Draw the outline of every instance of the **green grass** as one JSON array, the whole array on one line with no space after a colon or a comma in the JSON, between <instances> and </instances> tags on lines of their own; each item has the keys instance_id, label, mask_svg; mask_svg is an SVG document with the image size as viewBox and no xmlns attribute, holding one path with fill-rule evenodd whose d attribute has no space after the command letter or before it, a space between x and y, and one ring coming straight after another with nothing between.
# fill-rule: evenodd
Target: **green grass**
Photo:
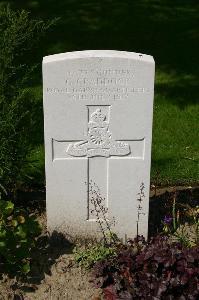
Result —
<instances>
[{"instance_id":1,"label":"green grass","mask_svg":"<svg viewBox=\"0 0 199 300\"><path fill-rule=\"evenodd\" d=\"M156 77L154 113L151 179L153 183L165 185L188 184L199 184L199 140L198 136L199 128L199 67L198 63L199 43L198 35L199 5L195 0L184 1L158 0L142 0L138 1L126 0L107 0L103 1L93 0L81 0L51 1L42 0L38 1L9 1L13 7L30 9L32 16L51 19L55 17L60 18L56 26L40 46L44 55L70 51L90 49L113 49L131 51L153 55L156 62ZM38 110L35 132L32 143L35 149L29 156L35 161L25 168L30 172L33 181L43 185L44 179L44 158L43 143L41 77L37 76L38 87L34 89L34 97L38 99L36 106Z\"/></svg>"},{"instance_id":2,"label":"green grass","mask_svg":"<svg viewBox=\"0 0 199 300\"><path fill-rule=\"evenodd\" d=\"M184 95L182 92L183 87L187 88L190 82L194 85L194 79L187 75L168 73L158 70L156 76L156 89L154 107L153 136L151 182L165 185L170 184L190 184L197 183L199 179L199 140L198 136L199 130L199 104L192 103L188 100L188 95ZM178 90L178 96L173 92L168 91L173 89L174 90ZM189 97L195 97L191 89ZM165 86L165 91L161 87Z\"/></svg>"}]
</instances>

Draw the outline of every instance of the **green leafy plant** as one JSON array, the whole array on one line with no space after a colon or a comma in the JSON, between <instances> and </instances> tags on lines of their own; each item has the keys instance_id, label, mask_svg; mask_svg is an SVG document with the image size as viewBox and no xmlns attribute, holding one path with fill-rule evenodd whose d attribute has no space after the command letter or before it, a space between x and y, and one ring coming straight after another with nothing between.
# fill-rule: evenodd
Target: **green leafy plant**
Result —
<instances>
[{"instance_id":1,"label":"green leafy plant","mask_svg":"<svg viewBox=\"0 0 199 300\"><path fill-rule=\"evenodd\" d=\"M97 245L85 248L79 248L81 249L75 248L74 251L74 256L75 260L79 265L84 267L86 268L90 268L98 261L102 261L100 260L106 259L110 257L114 257L116 255L115 248L114 246L107 246L99 244L97 244Z\"/></svg>"},{"instance_id":2,"label":"green leafy plant","mask_svg":"<svg viewBox=\"0 0 199 300\"><path fill-rule=\"evenodd\" d=\"M15 208L13 202L9 201L0 200L0 257L4 263L5 269L8 273L14 272L22 274L27 274L30 270L30 259L32 250L35 245L36 237L40 234L41 230L40 226L33 215L29 216L27 212L21 209Z\"/></svg>"},{"instance_id":3,"label":"green leafy plant","mask_svg":"<svg viewBox=\"0 0 199 300\"><path fill-rule=\"evenodd\" d=\"M172 211L171 215L167 215L164 217L163 224L163 231L167 236L168 234L173 241L178 241L182 244L187 247L192 247L199 244L199 206L195 206L195 207L188 204L186 204L176 203L176 196L174 193L174 196L172 204Z\"/></svg>"},{"instance_id":4,"label":"green leafy plant","mask_svg":"<svg viewBox=\"0 0 199 300\"><path fill-rule=\"evenodd\" d=\"M31 19L29 13L25 11L13 11L8 7L0 10L0 134L1 138L0 151L0 180L2 184L8 192L14 192L22 179L22 170L27 161L26 158L32 147L33 134L36 121L36 117L40 111L42 112L41 107L35 104L35 100L30 87L34 85L37 66L37 60L41 61L41 53L38 55L40 48L40 41L54 22L35 20Z\"/></svg>"},{"instance_id":5,"label":"green leafy plant","mask_svg":"<svg viewBox=\"0 0 199 300\"><path fill-rule=\"evenodd\" d=\"M199 245L199 206L193 207L189 206L191 205L185 204L187 205L180 205L185 208L184 219L185 217L186 222L181 224L179 222L179 224L176 230L173 234L173 240L177 240L183 244L188 247L192 247L198 245Z\"/></svg>"}]
</instances>

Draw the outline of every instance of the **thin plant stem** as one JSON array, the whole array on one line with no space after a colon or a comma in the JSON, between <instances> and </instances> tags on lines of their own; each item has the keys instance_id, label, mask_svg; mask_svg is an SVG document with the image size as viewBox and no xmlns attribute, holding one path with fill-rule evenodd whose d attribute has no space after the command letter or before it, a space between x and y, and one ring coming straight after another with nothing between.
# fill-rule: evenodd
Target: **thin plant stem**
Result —
<instances>
[{"instance_id":1,"label":"thin plant stem","mask_svg":"<svg viewBox=\"0 0 199 300\"><path fill-rule=\"evenodd\" d=\"M176 231L176 192L174 195L172 207L172 212L173 226L174 231Z\"/></svg>"}]
</instances>

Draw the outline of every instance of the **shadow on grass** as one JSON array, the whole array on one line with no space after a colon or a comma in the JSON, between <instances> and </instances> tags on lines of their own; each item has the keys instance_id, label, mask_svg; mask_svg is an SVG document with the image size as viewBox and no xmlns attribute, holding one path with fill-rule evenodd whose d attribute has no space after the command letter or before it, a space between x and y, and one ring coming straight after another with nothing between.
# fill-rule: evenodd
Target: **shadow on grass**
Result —
<instances>
[{"instance_id":1,"label":"shadow on grass","mask_svg":"<svg viewBox=\"0 0 199 300\"><path fill-rule=\"evenodd\" d=\"M171 79L167 82L166 80L161 82L157 82L155 87L156 91L156 97L159 93L168 103L168 101L175 105L179 106L179 108L183 109L189 105L191 104L193 105L198 103L198 77L196 76L191 76L188 74L175 74L175 76L172 76L172 74L166 73L170 78Z\"/></svg>"},{"instance_id":2,"label":"shadow on grass","mask_svg":"<svg viewBox=\"0 0 199 300\"><path fill-rule=\"evenodd\" d=\"M138 1L124 0L73 0L57 1L53 0L25 1L10 1L14 7L28 9L35 17L50 18L59 17L60 19L54 31L50 35L47 44L42 44L47 53L92 49L114 49L141 52L153 55L156 60L158 65L168 65L170 69L174 69L182 72L195 74L199 72L198 64L199 34L198 29L199 13L199 6L197 0L183 1L160 0L152 1L142 0Z\"/></svg>"}]
</instances>

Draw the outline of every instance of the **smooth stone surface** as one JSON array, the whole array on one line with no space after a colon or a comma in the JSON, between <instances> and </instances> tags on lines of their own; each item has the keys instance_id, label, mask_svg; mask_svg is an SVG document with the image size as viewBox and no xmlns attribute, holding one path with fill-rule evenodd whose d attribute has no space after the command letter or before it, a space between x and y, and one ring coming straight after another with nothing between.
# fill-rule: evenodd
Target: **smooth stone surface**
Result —
<instances>
[{"instance_id":1,"label":"smooth stone surface","mask_svg":"<svg viewBox=\"0 0 199 300\"><path fill-rule=\"evenodd\" d=\"M154 61L151 56L129 52L105 50L94 50L63 53L45 57L43 61L43 84L46 174L47 213L48 230L51 232L55 230L63 232L69 237L95 237L102 236L102 227L105 232L108 226L121 238L133 238L137 233L147 236L148 222L151 146L154 85Z\"/></svg>"}]
</instances>

